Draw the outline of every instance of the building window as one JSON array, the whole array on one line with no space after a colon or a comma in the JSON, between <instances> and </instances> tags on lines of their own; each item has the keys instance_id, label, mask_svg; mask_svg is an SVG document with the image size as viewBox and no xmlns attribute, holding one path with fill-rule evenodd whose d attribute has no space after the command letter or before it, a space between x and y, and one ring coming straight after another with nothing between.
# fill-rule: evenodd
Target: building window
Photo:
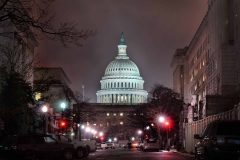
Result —
<instances>
[{"instance_id":1,"label":"building window","mask_svg":"<svg viewBox=\"0 0 240 160\"><path fill-rule=\"evenodd\" d=\"M37 92L35 94L35 100L39 101L37 100L41 99L41 93Z\"/></svg>"},{"instance_id":2,"label":"building window","mask_svg":"<svg viewBox=\"0 0 240 160\"><path fill-rule=\"evenodd\" d=\"M100 124L100 127L103 127L103 124Z\"/></svg>"},{"instance_id":3,"label":"building window","mask_svg":"<svg viewBox=\"0 0 240 160\"><path fill-rule=\"evenodd\" d=\"M96 126L96 122L95 124L92 125Z\"/></svg>"},{"instance_id":4,"label":"building window","mask_svg":"<svg viewBox=\"0 0 240 160\"><path fill-rule=\"evenodd\" d=\"M110 116L109 112L108 114L107 112L107 116Z\"/></svg>"},{"instance_id":5,"label":"building window","mask_svg":"<svg viewBox=\"0 0 240 160\"><path fill-rule=\"evenodd\" d=\"M120 113L120 116L123 116L123 113Z\"/></svg>"},{"instance_id":6,"label":"building window","mask_svg":"<svg viewBox=\"0 0 240 160\"><path fill-rule=\"evenodd\" d=\"M120 125L123 125L123 122L120 122Z\"/></svg>"},{"instance_id":7,"label":"building window","mask_svg":"<svg viewBox=\"0 0 240 160\"><path fill-rule=\"evenodd\" d=\"M115 116L116 116L116 113L112 114Z\"/></svg>"}]
</instances>

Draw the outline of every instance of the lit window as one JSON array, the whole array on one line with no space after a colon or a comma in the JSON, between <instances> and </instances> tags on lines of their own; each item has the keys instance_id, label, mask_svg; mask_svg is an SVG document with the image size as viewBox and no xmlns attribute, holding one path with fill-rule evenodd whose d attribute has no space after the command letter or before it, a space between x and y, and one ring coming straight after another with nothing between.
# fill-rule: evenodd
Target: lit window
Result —
<instances>
[{"instance_id":1,"label":"lit window","mask_svg":"<svg viewBox=\"0 0 240 160\"><path fill-rule=\"evenodd\" d=\"M108 116L111 114L107 113L107 117Z\"/></svg>"},{"instance_id":2,"label":"lit window","mask_svg":"<svg viewBox=\"0 0 240 160\"><path fill-rule=\"evenodd\" d=\"M123 125L123 122L120 122L120 125Z\"/></svg>"},{"instance_id":3,"label":"lit window","mask_svg":"<svg viewBox=\"0 0 240 160\"><path fill-rule=\"evenodd\" d=\"M134 116L136 116L136 113L134 113Z\"/></svg>"},{"instance_id":4,"label":"lit window","mask_svg":"<svg viewBox=\"0 0 240 160\"><path fill-rule=\"evenodd\" d=\"M86 125L90 125L88 121L86 124Z\"/></svg>"},{"instance_id":5,"label":"lit window","mask_svg":"<svg viewBox=\"0 0 240 160\"><path fill-rule=\"evenodd\" d=\"M38 101L41 97L41 93L37 92L35 94L35 100L37 100Z\"/></svg>"},{"instance_id":6,"label":"lit window","mask_svg":"<svg viewBox=\"0 0 240 160\"><path fill-rule=\"evenodd\" d=\"M115 116L116 116L116 113L112 114Z\"/></svg>"},{"instance_id":7,"label":"lit window","mask_svg":"<svg viewBox=\"0 0 240 160\"><path fill-rule=\"evenodd\" d=\"M95 126L96 126L96 124L92 124Z\"/></svg>"},{"instance_id":8,"label":"lit window","mask_svg":"<svg viewBox=\"0 0 240 160\"><path fill-rule=\"evenodd\" d=\"M103 124L100 124L100 127L103 127Z\"/></svg>"},{"instance_id":9,"label":"lit window","mask_svg":"<svg viewBox=\"0 0 240 160\"><path fill-rule=\"evenodd\" d=\"M123 113L120 113L120 116L123 116Z\"/></svg>"},{"instance_id":10,"label":"lit window","mask_svg":"<svg viewBox=\"0 0 240 160\"><path fill-rule=\"evenodd\" d=\"M142 115L143 115L143 113L139 114Z\"/></svg>"}]
</instances>

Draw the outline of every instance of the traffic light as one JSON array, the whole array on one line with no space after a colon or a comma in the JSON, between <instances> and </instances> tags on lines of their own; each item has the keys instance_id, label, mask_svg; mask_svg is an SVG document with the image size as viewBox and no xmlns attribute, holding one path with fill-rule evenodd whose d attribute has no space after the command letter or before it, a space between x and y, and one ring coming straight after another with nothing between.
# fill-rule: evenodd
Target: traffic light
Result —
<instances>
[{"instance_id":1,"label":"traffic light","mask_svg":"<svg viewBox=\"0 0 240 160\"><path fill-rule=\"evenodd\" d=\"M66 126L66 121L60 121L60 126L61 128L65 128Z\"/></svg>"},{"instance_id":2,"label":"traffic light","mask_svg":"<svg viewBox=\"0 0 240 160\"><path fill-rule=\"evenodd\" d=\"M165 124L165 126L169 127L168 126L170 125L168 121L166 121Z\"/></svg>"}]
</instances>

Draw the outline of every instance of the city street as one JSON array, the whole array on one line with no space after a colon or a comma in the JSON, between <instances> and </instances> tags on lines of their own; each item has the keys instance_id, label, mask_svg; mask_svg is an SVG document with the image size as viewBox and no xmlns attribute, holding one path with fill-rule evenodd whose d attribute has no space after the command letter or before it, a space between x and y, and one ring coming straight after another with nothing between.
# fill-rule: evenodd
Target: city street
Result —
<instances>
[{"instance_id":1,"label":"city street","mask_svg":"<svg viewBox=\"0 0 240 160\"><path fill-rule=\"evenodd\" d=\"M162 151L158 152L150 151L145 152L135 149L128 150L128 149L121 148L118 148L114 149L104 149L106 150L99 149L95 152L91 152L89 156L82 159L83 160L155 160L159 159L164 160L192 160L195 158L191 155L189 155L185 154L185 155L171 151L170 152Z\"/></svg>"}]
</instances>

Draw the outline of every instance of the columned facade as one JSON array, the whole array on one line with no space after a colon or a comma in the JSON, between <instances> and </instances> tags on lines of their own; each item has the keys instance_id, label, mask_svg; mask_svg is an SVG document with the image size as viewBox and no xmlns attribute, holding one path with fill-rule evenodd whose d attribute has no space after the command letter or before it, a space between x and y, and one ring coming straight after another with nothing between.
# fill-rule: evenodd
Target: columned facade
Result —
<instances>
[{"instance_id":1,"label":"columned facade","mask_svg":"<svg viewBox=\"0 0 240 160\"><path fill-rule=\"evenodd\" d=\"M147 91L143 90L143 87L144 81L140 75L139 69L135 63L131 61L127 55L126 50L127 47L124 42L124 39L123 32L120 40L120 44L118 46L118 55L107 67L105 71L105 74L101 81L100 80L101 86L101 90L97 91L97 103L102 103L125 104L129 104L146 103L147 101L147 95L148 95Z\"/></svg>"}]
</instances>

